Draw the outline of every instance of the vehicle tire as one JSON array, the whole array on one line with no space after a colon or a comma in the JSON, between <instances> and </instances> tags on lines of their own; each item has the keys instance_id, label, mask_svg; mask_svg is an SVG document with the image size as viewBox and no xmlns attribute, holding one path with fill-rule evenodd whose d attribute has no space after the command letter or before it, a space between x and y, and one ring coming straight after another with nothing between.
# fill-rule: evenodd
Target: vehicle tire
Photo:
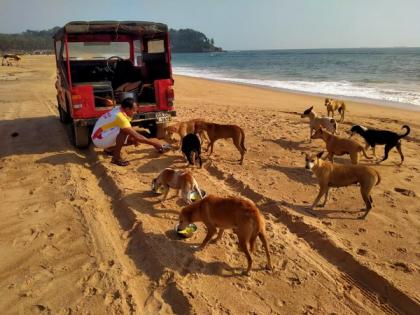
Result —
<instances>
[{"instance_id":1,"label":"vehicle tire","mask_svg":"<svg viewBox=\"0 0 420 315\"><path fill-rule=\"evenodd\" d=\"M89 146L90 140L90 136L89 127L85 126L77 126L72 123L71 126L72 131L71 136L72 134L72 139L71 139L74 146L78 148L85 148Z\"/></svg>"},{"instance_id":2,"label":"vehicle tire","mask_svg":"<svg viewBox=\"0 0 420 315\"><path fill-rule=\"evenodd\" d=\"M58 110L59 114L60 122L67 124L70 123L70 117L66 111L64 110L63 109L59 104L58 106Z\"/></svg>"},{"instance_id":3,"label":"vehicle tire","mask_svg":"<svg viewBox=\"0 0 420 315\"><path fill-rule=\"evenodd\" d=\"M155 138L157 134L157 125L154 123L149 125L148 124L147 129L148 129L150 134L150 138Z\"/></svg>"}]
</instances>

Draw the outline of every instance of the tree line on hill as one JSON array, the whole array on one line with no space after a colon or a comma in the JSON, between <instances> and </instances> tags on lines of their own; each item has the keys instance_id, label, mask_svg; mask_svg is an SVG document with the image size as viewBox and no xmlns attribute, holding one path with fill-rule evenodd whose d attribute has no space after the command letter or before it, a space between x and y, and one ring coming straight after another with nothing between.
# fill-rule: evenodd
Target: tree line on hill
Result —
<instances>
[{"instance_id":1,"label":"tree line on hill","mask_svg":"<svg viewBox=\"0 0 420 315\"><path fill-rule=\"evenodd\" d=\"M60 27L55 27L48 30L37 31L31 30L16 34L4 34L0 33L0 52L31 53L38 51L53 51L53 46L52 36ZM170 29L170 39L172 52L178 53L195 52L215 52L222 51L222 48L214 46L214 39L209 39L206 35L198 31L191 29Z\"/></svg>"}]
</instances>

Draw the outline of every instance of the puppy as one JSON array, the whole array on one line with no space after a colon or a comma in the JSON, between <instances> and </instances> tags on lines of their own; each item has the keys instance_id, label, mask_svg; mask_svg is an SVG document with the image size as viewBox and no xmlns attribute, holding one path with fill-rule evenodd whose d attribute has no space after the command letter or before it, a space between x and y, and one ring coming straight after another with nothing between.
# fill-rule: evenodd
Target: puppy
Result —
<instances>
[{"instance_id":1,"label":"puppy","mask_svg":"<svg viewBox=\"0 0 420 315\"><path fill-rule=\"evenodd\" d=\"M182 140L181 151L183 152L184 158L188 161L188 165L194 165L195 167L195 163L198 159L200 165L200 169L202 167L201 150L201 146L200 141L197 135L195 134L187 134Z\"/></svg>"},{"instance_id":2,"label":"puppy","mask_svg":"<svg viewBox=\"0 0 420 315\"><path fill-rule=\"evenodd\" d=\"M351 137L356 133L363 137L366 143L366 151L370 146L376 159L375 145L385 145L384 157L379 163L384 161L388 158L388 154L390 150L394 147L396 147L401 157L401 161L400 165L402 165L404 160L404 156L402 152L401 143L401 139L407 136L410 132L410 127L406 125L403 125L402 129L406 129L406 132L404 134L400 135L394 132L385 130L369 129L365 127L359 125L355 125L351 127Z\"/></svg>"},{"instance_id":3,"label":"puppy","mask_svg":"<svg viewBox=\"0 0 420 315\"><path fill-rule=\"evenodd\" d=\"M170 142L173 141L173 135L177 134L178 135L180 139L180 144L182 140L187 134L193 133L191 134L199 134L201 139L202 141L204 140L208 140L204 131L200 133L197 130L196 124L200 122L204 122L204 120L202 119L192 119L192 120L181 122L176 123L166 127L165 130L165 140Z\"/></svg>"},{"instance_id":4,"label":"puppy","mask_svg":"<svg viewBox=\"0 0 420 315\"><path fill-rule=\"evenodd\" d=\"M181 191L181 196L187 204L191 204L191 201L189 197L190 193L196 190L202 199L202 193L198 185L191 172L187 171L175 170L171 168L166 168L160 173L158 177L154 178L152 182L152 191L157 192L161 186L163 189L163 195L161 201L162 202L166 200L168 193L170 188L177 190L177 196Z\"/></svg>"},{"instance_id":5,"label":"puppy","mask_svg":"<svg viewBox=\"0 0 420 315\"><path fill-rule=\"evenodd\" d=\"M244 156L247 150L244 143L245 139L245 134L242 128L236 125L227 125L205 122L197 122L197 129L199 132L206 131L209 141L206 152L211 148L209 156L213 153L214 144L217 140L222 139L227 139L231 138L234 144L240 153L241 155L240 164L243 165Z\"/></svg>"},{"instance_id":6,"label":"puppy","mask_svg":"<svg viewBox=\"0 0 420 315\"><path fill-rule=\"evenodd\" d=\"M332 163L321 159L323 152L321 152L315 155L306 154L305 159L305 167L313 172L317 177L320 187L319 192L311 207L311 212L317 205L324 194L325 198L321 207L324 207L327 201L329 189L331 187L342 187L354 184L360 184L360 189L362 197L366 205L365 214L360 218L364 219L372 207L372 201L371 192L372 188L380 183L381 179L380 174L372 167L360 165L341 165Z\"/></svg>"},{"instance_id":7,"label":"puppy","mask_svg":"<svg viewBox=\"0 0 420 315\"><path fill-rule=\"evenodd\" d=\"M310 134L309 141L311 142L313 131L318 129L318 128L322 127L334 134L337 133L338 124L337 123L335 119L327 117L319 117L315 111L313 110L313 106L305 110L302 115L301 113L301 118L309 117L309 126Z\"/></svg>"},{"instance_id":8,"label":"puppy","mask_svg":"<svg viewBox=\"0 0 420 315\"><path fill-rule=\"evenodd\" d=\"M340 121L341 124L344 120L345 113L346 109L346 106L344 102L339 100L335 100L330 98L326 98L325 101L325 105L327 109L327 115L329 118L331 112L333 118L335 110L338 110L341 116Z\"/></svg>"},{"instance_id":9,"label":"puppy","mask_svg":"<svg viewBox=\"0 0 420 315\"><path fill-rule=\"evenodd\" d=\"M349 154L353 164L358 164L359 160L359 153L362 152L366 159L372 159L372 157L367 156L365 149L356 141L352 139L343 138L332 134L326 130L321 127L312 135L312 139L321 139L325 141L328 152L328 158L333 162L334 155L340 156L345 154Z\"/></svg>"},{"instance_id":10,"label":"puppy","mask_svg":"<svg viewBox=\"0 0 420 315\"><path fill-rule=\"evenodd\" d=\"M239 247L245 254L247 259L248 265L244 274L249 275L252 267L252 259L249 250L254 253L256 237L259 237L265 249L267 260L267 268L272 269L269 247L265 233L265 221L259 210L252 201L243 198L233 197L222 198L212 195L210 195L201 200L183 208L179 216L179 229L185 229L190 223L197 222L203 222L207 228L207 234L200 247L201 250L208 244L219 228L218 235L212 242L217 242L222 236L224 229L232 229L237 236L239 241Z\"/></svg>"}]
</instances>

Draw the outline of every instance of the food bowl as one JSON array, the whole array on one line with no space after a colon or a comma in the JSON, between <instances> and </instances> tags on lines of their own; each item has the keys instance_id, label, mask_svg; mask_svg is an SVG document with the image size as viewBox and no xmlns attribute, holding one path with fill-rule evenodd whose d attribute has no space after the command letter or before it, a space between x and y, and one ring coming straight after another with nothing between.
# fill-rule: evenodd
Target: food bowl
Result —
<instances>
[{"instance_id":1,"label":"food bowl","mask_svg":"<svg viewBox=\"0 0 420 315\"><path fill-rule=\"evenodd\" d=\"M178 236L179 236L183 238L190 238L194 234L197 229L197 227L195 224L191 223L185 229L181 230L178 229L179 225L180 224L176 224L174 228L174 229Z\"/></svg>"},{"instance_id":2,"label":"food bowl","mask_svg":"<svg viewBox=\"0 0 420 315\"><path fill-rule=\"evenodd\" d=\"M189 198L191 202L195 202L200 200L202 199L197 191L193 191L189 194ZM203 197L203 199L206 195L206 192L204 190L200 190Z\"/></svg>"},{"instance_id":3,"label":"food bowl","mask_svg":"<svg viewBox=\"0 0 420 315\"><path fill-rule=\"evenodd\" d=\"M159 195L161 195L163 192L163 186L157 187L156 188L155 180L156 179L152 180L151 186L151 190L154 194Z\"/></svg>"}]
</instances>

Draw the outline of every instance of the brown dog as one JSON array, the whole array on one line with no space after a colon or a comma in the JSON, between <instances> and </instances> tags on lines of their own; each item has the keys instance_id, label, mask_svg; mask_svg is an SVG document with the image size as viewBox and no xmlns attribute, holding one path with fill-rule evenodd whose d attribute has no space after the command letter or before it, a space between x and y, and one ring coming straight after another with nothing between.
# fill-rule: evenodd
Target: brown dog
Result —
<instances>
[{"instance_id":1,"label":"brown dog","mask_svg":"<svg viewBox=\"0 0 420 315\"><path fill-rule=\"evenodd\" d=\"M236 125L227 125L205 122L199 122L196 124L198 132L206 131L207 135L209 139L209 143L206 152L211 148L209 156L213 153L214 144L217 140L222 139L227 139L231 138L234 144L240 153L241 155L240 164L244 164L243 163L244 156L247 150L244 143L245 139L245 134L242 128Z\"/></svg>"},{"instance_id":2,"label":"brown dog","mask_svg":"<svg viewBox=\"0 0 420 315\"><path fill-rule=\"evenodd\" d=\"M201 200L183 208L179 216L179 230L186 228L190 223L197 222L203 222L207 228L207 234L200 247L201 250L208 244L219 228L218 236L212 241L217 242L222 236L224 229L232 229L238 237L239 243L239 248L245 253L248 263L247 269L245 274L249 275L252 265L252 259L249 250L254 253L256 237L259 237L264 247L267 258L267 268L271 270L272 268L268 244L265 233L265 221L259 210L252 201L243 198L233 197L222 198L210 195Z\"/></svg>"},{"instance_id":3,"label":"brown dog","mask_svg":"<svg viewBox=\"0 0 420 315\"><path fill-rule=\"evenodd\" d=\"M363 146L356 141L352 139L345 138L334 135L329 132L321 127L312 135L312 139L321 139L325 141L328 152L328 158L333 162L334 155L340 156L345 154L349 154L353 164L358 164L359 160L359 154L361 151L368 160L373 158L368 156Z\"/></svg>"},{"instance_id":4,"label":"brown dog","mask_svg":"<svg viewBox=\"0 0 420 315\"><path fill-rule=\"evenodd\" d=\"M320 190L311 207L311 211L317 206L320 199L325 195L324 203L320 206L324 207L327 201L329 189L331 187L343 187L359 183L362 197L366 205L366 212L361 218L365 218L372 207L372 202L371 191L374 186L379 184L381 180L380 174L372 167L360 165L341 165L332 163L321 159L323 152L321 152L315 155L306 154L305 159L305 165L306 169L310 169L316 176L320 186ZM313 212L314 215L317 215Z\"/></svg>"},{"instance_id":5,"label":"brown dog","mask_svg":"<svg viewBox=\"0 0 420 315\"><path fill-rule=\"evenodd\" d=\"M203 119L193 119L188 121L180 122L170 125L165 128L165 140L168 141L173 141L173 135L176 134L178 135L180 139L180 143L183 138L188 134L192 133L193 134L199 134L202 142L205 138L205 140L208 140L204 131L201 131L201 132L197 130L197 124L205 122Z\"/></svg>"},{"instance_id":6,"label":"brown dog","mask_svg":"<svg viewBox=\"0 0 420 315\"><path fill-rule=\"evenodd\" d=\"M334 117L334 113L337 109L341 116L339 123L340 121L340 123L344 121L344 119L346 108L344 101L336 100L330 98L326 98L325 101L325 105L327 108L327 116L330 116L330 111L332 115L332 117Z\"/></svg>"},{"instance_id":7,"label":"brown dog","mask_svg":"<svg viewBox=\"0 0 420 315\"><path fill-rule=\"evenodd\" d=\"M187 171L175 170L171 168L165 168L152 182L152 191L158 192L159 188L163 186L163 195L161 201L163 202L167 197L170 188L177 190L177 196L181 191L181 196L187 204L191 203L189 196L190 193L196 190L202 199L202 193L198 185L191 172Z\"/></svg>"}]
</instances>

